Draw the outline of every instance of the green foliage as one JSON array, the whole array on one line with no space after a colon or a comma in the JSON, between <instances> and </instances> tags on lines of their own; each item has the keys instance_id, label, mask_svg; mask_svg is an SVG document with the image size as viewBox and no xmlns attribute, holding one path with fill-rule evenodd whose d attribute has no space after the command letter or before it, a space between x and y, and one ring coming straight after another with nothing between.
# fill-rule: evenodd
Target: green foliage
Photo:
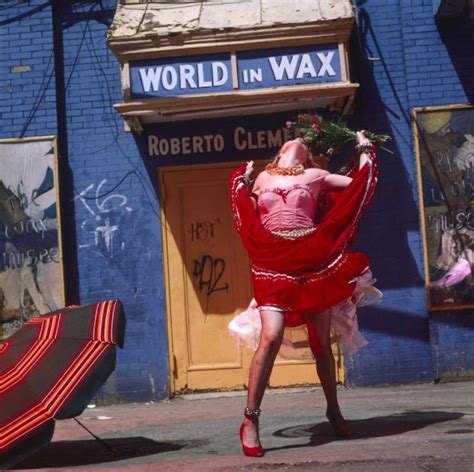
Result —
<instances>
[{"instance_id":1,"label":"green foliage","mask_svg":"<svg viewBox=\"0 0 474 472\"><path fill-rule=\"evenodd\" d=\"M316 114L303 113L299 113L294 121L288 121L285 126L290 132L291 138L301 138L309 148L314 155L323 154L329 157L337 151L337 149L346 144L356 141L357 136L356 131L347 128L346 123L339 117L332 120L326 119ZM377 135L369 131L365 131L364 136L376 144L382 144L386 142L391 138L387 135Z\"/></svg>"}]
</instances>

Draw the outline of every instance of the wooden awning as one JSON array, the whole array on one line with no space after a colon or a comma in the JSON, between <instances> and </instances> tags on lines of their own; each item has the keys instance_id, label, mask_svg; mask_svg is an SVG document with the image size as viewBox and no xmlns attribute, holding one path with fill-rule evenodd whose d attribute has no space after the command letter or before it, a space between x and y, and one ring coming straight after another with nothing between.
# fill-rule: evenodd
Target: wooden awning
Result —
<instances>
[{"instance_id":1,"label":"wooden awning","mask_svg":"<svg viewBox=\"0 0 474 472\"><path fill-rule=\"evenodd\" d=\"M292 2L277 0L249 0L235 1L209 0L201 2L148 2L144 4L128 2L119 5L108 35L108 43L121 63L123 102L114 106L134 130L140 130L141 123L260 112L276 110L329 107L345 112L359 84L350 82L346 45L355 19L350 0L296 0Z\"/></svg>"}]
</instances>

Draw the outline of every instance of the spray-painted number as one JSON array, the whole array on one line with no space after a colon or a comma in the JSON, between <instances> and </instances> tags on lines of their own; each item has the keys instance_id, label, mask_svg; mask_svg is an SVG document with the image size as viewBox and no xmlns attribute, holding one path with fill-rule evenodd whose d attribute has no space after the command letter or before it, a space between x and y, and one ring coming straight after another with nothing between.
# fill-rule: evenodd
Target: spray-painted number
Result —
<instances>
[{"instance_id":1,"label":"spray-painted number","mask_svg":"<svg viewBox=\"0 0 474 472\"><path fill-rule=\"evenodd\" d=\"M200 260L194 259L194 264L193 277L197 280L197 284L200 292L205 290L208 297L217 291L228 290L229 286L227 282L221 282L225 270L226 264L224 260L220 258L214 258L209 255L203 255Z\"/></svg>"}]
</instances>

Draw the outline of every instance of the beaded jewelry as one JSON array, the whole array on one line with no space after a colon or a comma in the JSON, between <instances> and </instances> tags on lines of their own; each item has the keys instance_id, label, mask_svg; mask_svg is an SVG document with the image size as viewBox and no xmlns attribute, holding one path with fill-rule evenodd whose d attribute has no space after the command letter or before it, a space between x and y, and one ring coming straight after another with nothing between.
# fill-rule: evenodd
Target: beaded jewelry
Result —
<instances>
[{"instance_id":1,"label":"beaded jewelry","mask_svg":"<svg viewBox=\"0 0 474 472\"><path fill-rule=\"evenodd\" d=\"M266 171L271 175L293 176L303 174L305 171L304 165L300 164L296 166L288 167L280 167L276 162L272 162L266 165Z\"/></svg>"},{"instance_id":2,"label":"beaded jewelry","mask_svg":"<svg viewBox=\"0 0 474 472\"><path fill-rule=\"evenodd\" d=\"M259 418L261 413L261 409L257 409L253 410L248 407L245 407L244 412L244 416L247 418L252 420L257 419Z\"/></svg>"}]
</instances>

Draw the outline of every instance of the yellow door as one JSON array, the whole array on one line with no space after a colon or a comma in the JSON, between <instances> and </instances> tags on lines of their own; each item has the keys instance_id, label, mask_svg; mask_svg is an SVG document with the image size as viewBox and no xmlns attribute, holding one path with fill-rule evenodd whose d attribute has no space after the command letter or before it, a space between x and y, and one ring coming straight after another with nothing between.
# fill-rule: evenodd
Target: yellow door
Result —
<instances>
[{"instance_id":1,"label":"yellow door","mask_svg":"<svg viewBox=\"0 0 474 472\"><path fill-rule=\"evenodd\" d=\"M170 356L171 386L173 392L198 390L241 389L247 384L249 365L253 354L250 350L238 348L228 333L227 326L232 317L246 308L252 296L249 260L233 227L227 179L236 163L172 167L160 170L160 192L163 223L163 239ZM318 383L313 361L288 360L278 357L270 382L270 386L286 386ZM337 360L339 381L344 375L340 355Z\"/></svg>"}]
</instances>

